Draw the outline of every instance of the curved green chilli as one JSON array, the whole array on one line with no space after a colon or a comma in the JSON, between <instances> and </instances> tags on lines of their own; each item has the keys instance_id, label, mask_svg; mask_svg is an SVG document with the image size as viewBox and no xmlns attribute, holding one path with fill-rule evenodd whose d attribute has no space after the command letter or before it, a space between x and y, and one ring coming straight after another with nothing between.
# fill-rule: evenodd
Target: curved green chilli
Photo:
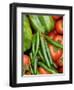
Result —
<instances>
[{"instance_id":1,"label":"curved green chilli","mask_svg":"<svg viewBox=\"0 0 74 90\"><path fill-rule=\"evenodd\" d=\"M38 61L36 57L37 53L38 53L39 45L39 32L37 32L36 35L36 46L35 50L36 50L34 54L33 61L34 59L34 73L37 74L37 61Z\"/></svg>"},{"instance_id":2,"label":"curved green chilli","mask_svg":"<svg viewBox=\"0 0 74 90\"><path fill-rule=\"evenodd\" d=\"M62 49L63 49L63 45L55 41L54 41L49 37L45 35L44 36L49 43L53 45Z\"/></svg>"},{"instance_id":3,"label":"curved green chilli","mask_svg":"<svg viewBox=\"0 0 74 90\"><path fill-rule=\"evenodd\" d=\"M48 68L44 63L40 62L38 62L38 65L42 67L50 73L54 74L58 73L57 70L56 70L52 68Z\"/></svg>"},{"instance_id":4,"label":"curved green chilli","mask_svg":"<svg viewBox=\"0 0 74 90\"><path fill-rule=\"evenodd\" d=\"M36 37L36 50L35 48L36 52L35 50L35 57L38 52L40 40L38 39L40 39L39 34L39 32L37 32Z\"/></svg>"},{"instance_id":5,"label":"curved green chilli","mask_svg":"<svg viewBox=\"0 0 74 90\"><path fill-rule=\"evenodd\" d=\"M30 64L30 70L33 75L34 73L32 66Z\"/></svg>"},{"instance_id":6,"label":"curved green chilli","mask_svg":"<svg viewBox=\"0 0 74 90\"><path fill-rule=\"evenodd\" d=\"M37 53L38 53L39 45L39 32L37 32L33 38L32 48L33 58L33 62L34 70L34 74L37 74L37 61L38 61L36 57Z\"/></svg>"},{"instance_id":7,"label":"curved green chilli","mask_svg":"<svg viewBox=\"0 0 74 90\"><path fill-rule=\"evenodd\" d=\"M45 44L48 57L51 64L53 66L56 68L57 67L55 63L53 62L50 52L50 47L49 49L46 41L45 40Z\"/></svg>"},{"instance_id":8,"label":"curved green chilli","mask_svg":"<svg viewBox=\"0 0 74 90\"><path fill-rule=\"evenodd\" d=\"M43 62L45 62L44 58L42 54L41 50L39 50L38 53L39 56Z\"/></svg>"},{"instance_id":9,"label":"curved green chilli","mask_svg":"<svg viewBox=\"0 0 74 90\"><path fill-rule=\"evenodd\" d=\"M41 46L42 50L45 60L46 63L49 68L51 66L48 58L46 53L45 44L43 37L41 35L40 41L41 39Z\"/></svg>"},{"instance_id":10,"label":"curved green chilli","mask_svg":"<svg viewBox=\"0 0 74 90\"><path fill-rule=\"evenodd\" d=\"M46 41L45 40L45 44L46 50L50 63L53 64L53 60L52 60L49 49Z\"/></svg>"},{"instance_id":11,"label":"curved green chilli","mask_svg":"<svg viewBox=\"0 0 74 90\"><path fill-rule=\"evenodd\" d=\"M37 74L37 65L38 59L36 58L34 58L34 74Z\"/></svg>"},{"instance_id":12,"label":"curved green chilli","mask_svg":"<svg viewBox=\"0 0 74 90\"><path fill-rule=\"evenodd\" d=\"M31 61L30 60L32 67L33 65L33 61L34 63L33 59L33 55L31 51L30 55L30 59Z\"/></svg>"},{"instance_id":13,"label":"curved green chilli","mask_svg":"<svg viewBox=\"0 0 74 90\"><path fill-rule=\"evenodd\" d=\"M33 65L32 54L31 52L30 54L30 61L31 59L30 63L31 62L30 66L30 70L33 75L34 73L34 71L32 67Z\"/></svg>"},{"instance_id":14,"label":"curved green chilli","mask_svg":"<svg viewBox=\"0 0 74 90\"><path fill-rule=\"evenodd\" d=\"M34 56L35 50L35 45L36 39L36 35L33 36L32 47L32 52Z\"/></svg>"}]
</instances>

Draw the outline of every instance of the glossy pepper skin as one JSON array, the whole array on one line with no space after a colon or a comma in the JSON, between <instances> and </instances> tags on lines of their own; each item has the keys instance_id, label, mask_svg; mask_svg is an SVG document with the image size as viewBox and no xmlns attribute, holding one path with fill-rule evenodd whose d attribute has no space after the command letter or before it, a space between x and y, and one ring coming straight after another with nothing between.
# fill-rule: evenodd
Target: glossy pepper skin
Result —
<instances>
[{"instance_id":1,"label":"glossy pepper skin","mask_svg":"<svg viewBox=\"0 0 74 90\"><path fill-rule=\"evenodd\" d=\"M28 50L29 49L30 49L32 41L32 31L30 26L29 19L28 20L27 16L23 15L23 34L22 32L23 36L23 50L24 52Z\"/></svg>"},{"instance_id":2,"label":"glossy pepper skin","mask_svg":"<svg viewBox=\"0 0 74 90\"><path fill-rule=\"evenodd\" d=\"M29 15L29 18L32 26L35 32L39 31L40 32L44 33L45 31L44 27L41 23L37 15Z\"/></svg>"},{"instance_id":3,"label":"glossy pepper skin","mask_svg":"<svg viewBox=\"0 0 74 90\"><path fill-rule=\"evenodd\" d=\"M53 16L49 16L35 15L29 15L29 17L31 24L33 28L36 32L38 31L43 33L47 33L53 30L55 23L52 17Z\"/></svg>"},{"instance_id":4,"label":"glossy pepper skin","mask_svg":"<svg viewBox=\"0 0 74 90\"><path fill-rule=\"evenodd\" d=\"M52 17L53 16L44 16L40 15L42 16L38 16L40 21L41 21L41 24L45 27L43 28L47 31L44 31L47 33L53 30L55 22L54 21Z\"/></svg>"}]
</instances>

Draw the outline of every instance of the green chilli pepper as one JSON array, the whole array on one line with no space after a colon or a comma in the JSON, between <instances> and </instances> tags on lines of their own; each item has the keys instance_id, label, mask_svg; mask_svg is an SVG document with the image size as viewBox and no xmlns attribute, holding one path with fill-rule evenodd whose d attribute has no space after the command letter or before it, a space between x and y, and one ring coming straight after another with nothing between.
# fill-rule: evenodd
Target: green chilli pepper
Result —
<instances>
[{"instance_id":1,"label":"green chilli pepper","mask_svg":"<svg viewBox=\"0 0 74 90\"><path fill-rule=\"evenodd\" d=\"M48 67L51 67L48 57L46 53L45 42L43 37L42 36L40 37L41 43L41 47L43 54L45 61Z\"/></svg>"},{"instance_id":2,"label":"green chilli pepper","mask_svg":"<svg viewBox=\"0 0 74 90\"><path fill-rule=\"evenodd\" d=\"M63 49L63 45L51 39L49 36L45 35L44 36L48 42L49 43L59 48Z\"/></svg>"},{"instance_id":3,"label":"green chilli pepper","mask_svg":"<svg viewBox=\"0 0 74 90\"><path fill-rule=\"evenodd\" d=\"M43 63L42 62L38 62L38 65L42 67L50 73L54 74L58 73L57 70L51 67L49 68Z\"/></svg>"}]
</instances>

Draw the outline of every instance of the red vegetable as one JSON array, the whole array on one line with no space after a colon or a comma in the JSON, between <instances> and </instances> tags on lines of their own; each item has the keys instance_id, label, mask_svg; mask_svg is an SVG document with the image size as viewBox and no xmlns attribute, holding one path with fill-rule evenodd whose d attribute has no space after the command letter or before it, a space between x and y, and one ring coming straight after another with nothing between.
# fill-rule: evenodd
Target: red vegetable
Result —
<instances>
[{"instance_id":1,"label":"red vegetable","mask_svg":"<svg viewBox=\"0 0 74 90\"><path fill-rule=\"evenodd\" d=\"M61 35L56 35L53 40L59 42L61 44L63 44L63 36Z\"/></svg>"},{"instance_id":2,"label":"red vegetable","mask_svg":"<svg viewBox=\"0 0 74 90\"><path fill-rule=\"evenodd\" d=\"M63 44L63 36L61 35L57 35L54 37L54 41L56 41L60 43L61 44ZM62 52L62 54L59 59L57 59L55 63L56 63L57 66L63 66L63 59L62 61L63 57L62 55L64 54ZM63 50L61 51L63 52Z\"/></svg>"},{"instance_id":3,"label":"red vegetable","mask_svg":"<svg viewBox=\"0 0 74 90\"><path fill-rule=\"evenodd\" d=\"M39 67L38 70L40 74L49 74L49 72L44 69L45 68Z\"/></svg>"},{"instance_id":4,"label":"red vegetable","mask_svg":"<svg viewBox=\"0 0 74 90\"><path fill-rule=\"evenodd\" d=\"M52 16L54 20L58 20L61 16Z\"/></svg>"},{"instance_id":5,"label":"red vegetable","mask_svg":"<svg viewBox=\"0 0 74 90\"><path fill-rule=\"evenodd\" d=\"M63 57L59 58L61 59L56 60L56 62L55 62L58 67L62 67L63 65Z\"/></svg>"},{"instance_id":6,"label":"red vegetable","mask_svg":"<svg viewBox=\"0 0 74 90\"><path fill-rule=\"evenodd\" d=\"M63 51L62 50L57 48L50 44L49 43L50 52L53 60L55 61L59 59L62 55Z\"/></svg>"},{"instance_id":7,"label":"red vegetable","mask_svg":"<svg viewBox=\"0 0 74 90\"><path fill-rule=\"evenodd\" d=\"M63 20L62 19L57 21L55 26L56 30L59 34L63 34Z\"/></svg>"},{"instance_id":8,"label":"red vegetable","mask_svg":"<svg viewBox=\"0 0 74 90\"><path fill-rule=\"evenodd\" d=\"M58 72L63 73L63 67L59 67L61 68L58 68Z\"/></svg>"},{"instance_id":9,"label":"red vegetable","mask_svg":"<svg viewBox=\"0 0 74 90\"><path fill-rule=\"evenodd\" d=\"M29 65L30 63L30 59L28 55L23 55L23 64L25 65Z\"/></svg>"},{"instance_id":10,"label":"red vegetable","mask_svg":"<svg viewBox=\"0 0 74 90\"><path fill-rule=\"evenodd\" d=\"M49 31L48 36L51 37L52 40L55 36L56 34L57 36L57 34L56 30L50 32Z\"/></svg>"}]
</instances>

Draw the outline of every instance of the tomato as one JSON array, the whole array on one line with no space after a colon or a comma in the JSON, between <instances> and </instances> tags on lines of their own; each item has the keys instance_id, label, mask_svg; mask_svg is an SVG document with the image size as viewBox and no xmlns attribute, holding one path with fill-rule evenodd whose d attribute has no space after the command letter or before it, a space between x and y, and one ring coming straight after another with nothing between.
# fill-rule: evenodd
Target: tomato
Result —
<instances>
[{"instance_id":1,"label":"tomato","mask_svg":"<svg viewBox=\"0 0 74 90\"><path fill-rule=\"evenodd\" d=\"M61 16L52 16L54 20L58 20Z\"/></svg>"},{"instance_id":2,"label":"tomato","mask_svg":"<svg viewBox=\"0 0 74 90\"><path fill-rule=\"evenodd\" d=\"M63 73L63 67L59 67L61 68L58 68L58 72Z\"/></svg>"},{"instance_id":3,"label":"tomato","mask_svg":"<svg viewBox=\"0 0 74 90\"><path fill-rule=\"evenodd\" d=\"M53 39L57 33L55 29L54 31L49 32L48 35L51 39Z\"/></svg>"},{"instance_id":4,"label":"tomato","mask_svg":"<svg viewBox=\"0 0 74 90\"><path fill-rule=\"evenodd\" d=\"M53 40L59 42L61 44L63 44L63 36L61 35L56 35ZM63 66L63 54L62 54L60 58L55 61L57 62L55 62L57 66ZM63 52L63 49L62 51ZM60 52L61 52L61 51L60 51Z\"/></svg>"},{"instance_id":5,"label":"tomato","mask_svg":"<svg viewBox=\"0 0 74 90\"><path fill-rule=\"evenodd\" d=\"M28 65L30 64L30 59L28 55L23 55L23 64L25 65L29 64Z\"/></svg>"},{"instance_id":6,"label":"tomato","mask_svg":"<svg viewBox=\"0 0 74 90\"><path fill-rule=\"evenodd\" d=\"M61 35L56 35L53 40L59 42L61 44L63 44L63 36Z\"/></svg>"},{"instance_id":7,"label":"tomato","mask_svg":"<svg viewBox=\"0 0 74 90\"><path fill-rule=\"evenodd\" d=\"M49 43L50 52L53 60L55 61L59 59L62 55L63 51L62 50L57 48L50 44Z\"/></svg>"},{"instance_id":8,"label":"tomato","mask_svg":"<svg viewBox=\"0 0 74 90\"><path fill-rule=\"evenodd\" d=\"M55 61L57 62L55 62L58 67L62 67L63 65L63 57L62 57L57 60Z\"/></svg>"},{"instance_id":9,"label":"tomato","mask_svg":"<svg viewBox=\"0 0 74 90\"><path fill-rule=\"evenodd\" d=\"M52 39L54 38L55 34L54 32L50 32L49 34L48 32L48 36Z\"/></svg>"},{"instance_id":10,"label":"tomato","mask_svg":"<svg viewBox=\"0 0 74 90\"><path fill-rule=\"evenodd\" d=\"M40 74L49 74L49 72L44 69L45 68L39 67L38 70Z\"/></svg>"},{"instance_id":11,"label":"tomato","mask_svg":"<svg viewBox=\"0 0 74 90\"><path fill-rule=\"evenodd\" d=\"M62 20L58 20L55 25L56 30L59 34L63 34L63 20L61 19Z\"/></svg>"}]
</instances>

